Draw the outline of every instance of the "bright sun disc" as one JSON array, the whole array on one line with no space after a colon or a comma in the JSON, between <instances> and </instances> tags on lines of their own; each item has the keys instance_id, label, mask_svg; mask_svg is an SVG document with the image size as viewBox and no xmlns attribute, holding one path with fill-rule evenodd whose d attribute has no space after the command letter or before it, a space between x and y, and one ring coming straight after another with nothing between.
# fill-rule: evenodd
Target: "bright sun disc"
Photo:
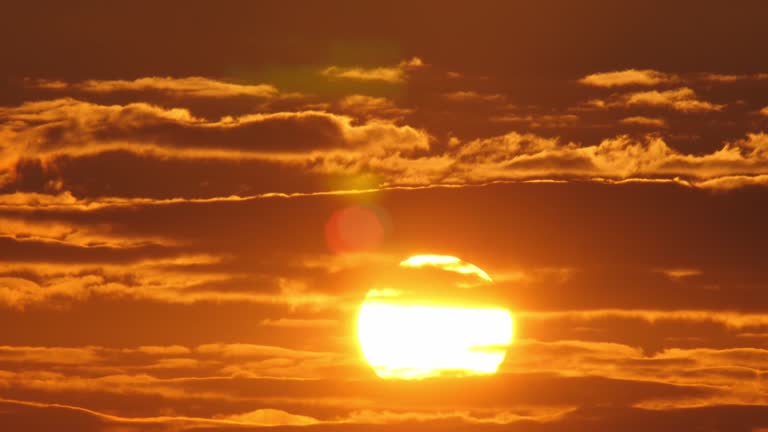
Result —
<instances>
[{"instance_id":1,"label":"bright sun disc","mask_svg":"<svg viewBox=\"0 0 768 432\"><path fill-rule=\"evenodd\" d=\"M478 375L495 373L504 359L507 349L513 338L514 324L512 314L504 308L454 304L448 305L428 301L422 297L409 296L409 292L398 288L371 289L361 305L358 320L358 337L363 355L379 377L386 378L415 379L443 375ZM430 266L465 275L471 273L483 280L490 281L486 273L474 266L452 257L422 255L403 261L401 267Z\"/></svg>"}]
</instances>

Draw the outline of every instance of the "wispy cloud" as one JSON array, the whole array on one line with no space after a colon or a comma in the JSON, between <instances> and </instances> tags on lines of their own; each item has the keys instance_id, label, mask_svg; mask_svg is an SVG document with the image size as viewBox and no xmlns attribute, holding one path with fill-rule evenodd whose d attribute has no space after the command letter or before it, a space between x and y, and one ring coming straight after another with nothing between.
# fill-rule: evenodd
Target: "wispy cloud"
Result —
<instances>
[{"instance_id":1,"label":"wispy cloud","mask_svg":"<svg viewBox=\"0 0 768 432\"><path fill-rule=\"evenodd\" d=\"M399 83L405 81L409 73L414 70L425 66L424 62L419 57L414 57L408 60L404 60L395 66L370 68L358 67L353 67L331 66L322 70L322 74L329 77L336 78L366 81L380 81L392 83Z\"/></svg>"},{"instance_id":2,"label":"wispy cloud","mask_svg":"<svg viewBox=\"0 0 768 432\"><path fill-rule=\"evenodd\" d=\"M682 87L674 89L661 91L655 90L615 94L606 100L602 100L598 99L587 102L587 106L600 109L611 108L653 107L670 109L676 111L685 113L700 112L713 112L720 111L726 106L723 104L718 104L699 99L695 92L691 89L687 87Z\"/></svg>"},{"instance_id":3,"label":"wispy cloud","mask_svg":"<svg viewBox=\"0 0 768 432\"><path fill-rule=\"evenodd\" d=\"M579 117L574 114L556 114L528 115L504 114L490 117L491 121L500 123L523 124L533 128L562 128L571 127L578 123Z\"/></svg>"},{"instance_id":4,"label":"wispy cloud","mask_svg":"<svg viewBox=\"0 0 768 432\"><path fill-rule=\"evenodd\" d=\"M656 270L659 272L672 279L677 280L689 277L698 276L702 274L702 270L691 268L673 268L671 269L662 269Z\"/></svg>"},{"instance_id":5,"label":"wispy cloud","mask_svg":"<svg viewBox=\"0 0 768 432\"><path fill-rule=\"evenodd\" d=\"M578 80L581 84L599 87L604 87L608 88L626 86L652 86L662 84L674 83L680 81L678 76L650 69L627 69L627 70L598 73L588 75Z\"/></svg>"},{"instance_id":6,"label":"wispy cloud","mask_svg":"<svg viewBox=\"0 0 768 432\"><path fill-rule=\"evenodd\" d=\"M638 141L626 136L605 140L595 146L582 146L572 143L562 143L556 139L513 133L503 136L471 141L458 147L457 164L452 167L451 177L457 181L487 181L492 179L551 178L587 178L602 177L618 179L643 178L672 178L684 176L694 184L714 178L748 172L753 175L761 175L768 170L765 147L768 140L764 134L749 135L746 139L727 144L719 150L705 155L692 155L680 153L669 146L659 137L649 137L644 141Z\"/></svg>"},{"instance_id":7,"label":"wispy cloud","mask_svg":"<svg viewBox=\"0 0 768 432\"><path fill-rule=\"evenodd\" d=\"M93 247L128 248L150 244L172 246L177 243L169 239L158 237L149 237L127 236L114 233L109 225L105 224L99 225L81 225L52 221L45 222L28 220L24 218L10 217L0 217L0 237L12 238L18 241L28 242L33 241L81 247Z\"/></svg>"},{"instance_id":8,"label":"wispy cloud","mask_svg":"<svg viewBox=\"0 0 768 432\"><path fill-rule=\"evenodd\" d=\"M595 309L593 310L554 311L521 311L517 315L524 318L539 319L569 319L587 321L611 318L636 319L652 323L660 321L674 321L707 322L717 323L732 329L739 329L751 327L759 327L768 325L768 314L758 313L744 313L728 311L708 310L653 310L631 309Z\"/></svg>"},{"instance_id":9,"label":"wispy cloud","mask_svg":"<svg viewBox=\"0 0 768 432\"><path fill-rule=\"evenodd\" d=\"M347 306L340 297L309 290L302 280L289 278L279 274L269 275L247 274L221 270L215 266L222 258L210 255L180 255L172 250L161 252L167 257L159 258L142 257L150 253L142 249L130 250L137 257L112 256L110 249L101 248L86 252L79 251L79 255L62 263L7 262L0 266L0 306L23 309L31 305L61 306L76 301L85 301L91 298L143 299L172 304L188 304L200 302L233 302L262 304L298 308L331 308L336 310ZM127 258L132 265L127 268L123 265Z\"/></svg>"},{"instance_id":10,"label":"wispy cloud","mask_svg":"<svg viewBox=\"0 0 768 432\"><path fill-rule=\"evenodd\" d=\"M694 91L686 87L665 91L651 91L632 93L626 95L623 99L627 105L640 105L668 107L681 112L714 111L718 111L722 109L724 105L715 104L707 101L703 101L698 99Z\"/></svg>"},{"instance_id":11,"label":"wispy cloud","mask_svg":"<svg viewBox=\"0 0 768 432\"><path fill-rule=\"evenodd\" d=\"M639 116L630 116L632 117L627 117L620 120L622 124L661 128L667 127L667 122L662 118L658 118Z\"/></svg>"},{"instance_id":12,"label":"wispy cloud","mask_svg":"<svg viewBox=\"0 0 768 432\"><path fill-rule=\"evenodd\" d=\"M651 382L667 382L682 385L695 384L721 390L699 396L655 400L642 402L642 406L653 406L666 408L728 404L743 404L766 403L767 399L759 386L754 385L761 375L761 371L768 365L768 350L748 348L716 349L708 348L684 349L670 348L648 356L639 348L617 343L570 340L555 341L519 340L511 347L504 368L511 372L524 372L560 373L571 376L597 376Z\"/></svg>"},{"instance_id":13,"label":"wispy cloud","mask_svg":"<svg viewBox=\"0 0 768 432\"><path fill-rule=\"evenodd\" d=\"M347 96L340 100L338 105L342 112L348 112L352 114L365 117L394 118L399 118L412 112L413 110L399 107L390 99L382 97L376 97L356 94Z\"/></svg>"},{"instance_id":14,"label":"wispy cloud","mask_svg":"<svg viewBox=\"0 0 768 432\"><path fill-rule=\"evenodd\" d=\"M140 92L152 91L165 92L183 96L200 97L219 97L250 96L262 98L270 98L278 95L277 87L267 84L239 84L202 77L185 77L181 78L169 77L145 77L132 80L90 80L73 83L40 79L26 79L25 84L29 87L53 90L65 90L89 93Z\"/></svg>"},{"instance_id":15,"label":"wispy cloud","mask_svg":"<svg viewBox=\"0 0 768 432\"><path fill-rule=\"evenodd\" d=\"M443 95L444 98L451 101L464 102L495 102L504 101L504 95L496 93L481 93L469 90L465 90L461 91L456 91L447 93Z\"/></svg>"},{"instance_id":16,"label":"wispy cloud","mask_svg":"<svg viewBox=\"0 0 768 432\"><path fill-rule=\"evenodd\" d=\"M726 83L730 83L742 81L751 81L768 80L768 73L742 74L728 74L708 73L700 75L700 79L711 82Z\"/></svg>"}]
</instances>

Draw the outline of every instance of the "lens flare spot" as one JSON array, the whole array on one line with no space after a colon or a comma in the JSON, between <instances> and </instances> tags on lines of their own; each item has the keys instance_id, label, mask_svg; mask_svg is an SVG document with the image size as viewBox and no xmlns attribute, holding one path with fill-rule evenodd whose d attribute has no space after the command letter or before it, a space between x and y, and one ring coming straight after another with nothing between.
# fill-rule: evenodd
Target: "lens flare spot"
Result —
<instances>
[{"instance_id":1,"label":"lens flare spot","mask_svg":"<svg viewBox=\"0 0 768 432\"><path fill-rule=\"evenodd\" d=\"M379 215L372 209L364 207L353 206L336 211L330 218L325 226L325 238L329 249L335 253L341 253L360 252L370 250L379 245L383 239L385 232L385 227Z\"/></svg>"}]
</instances>

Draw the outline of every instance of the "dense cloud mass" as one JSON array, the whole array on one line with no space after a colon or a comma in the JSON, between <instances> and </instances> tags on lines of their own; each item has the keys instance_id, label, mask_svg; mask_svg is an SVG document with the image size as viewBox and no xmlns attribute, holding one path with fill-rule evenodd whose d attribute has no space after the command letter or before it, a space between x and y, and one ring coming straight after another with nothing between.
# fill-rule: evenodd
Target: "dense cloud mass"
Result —
<instances>
[{"instance_id":1,"label":"dense cloud mass","mask_svg":"<svg viewBox=\"0 0 768 432\"><path fill-rule=\"evenodd\" d=\"M0 33L4 79L0 80L0 329L0 429L18 431L451 431L768 430L768 299L765 295L768 230L768 66L763 57L765 4L635 4L483 2L459 7L430 1L417 3L305 3L300 9L273 2L235 2L229 8L172 2L156 5L10 5ZM515 341L504 349L507 357L495 375L399 380L381 380L363 358L356 336L357 314L369 288L387 279L403 258L425 253L460 257L493 280L486 294L514 314Z\"/></svg>"}]
</instances>

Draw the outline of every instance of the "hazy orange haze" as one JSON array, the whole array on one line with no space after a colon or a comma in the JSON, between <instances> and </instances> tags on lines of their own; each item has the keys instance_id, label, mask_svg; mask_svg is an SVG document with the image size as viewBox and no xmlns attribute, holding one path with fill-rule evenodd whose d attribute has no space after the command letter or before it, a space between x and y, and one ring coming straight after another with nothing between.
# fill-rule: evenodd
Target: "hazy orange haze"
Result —
<instances>
[{"instance_id":1,"label":"hazy orange haze","mask_svg":"<svg viewBox=\"0 0 768 432\"><path fill-rule=\"evenodd\" d=\"M591 431L768 430L768 204L768 64L765 2L550 1L389 2L13 2L4 3L0 35L0 430L5 431L428 431ZM484 271L483 301L514 316L514 341L502 331L484 347L462 346L462 353L505 354L496 374L454 375L461 362L441 361L443 376L414 380L384 380L367 364L357 338L357 316L368 291L384 280L403 291L420 282L436 297L472 292L475 283L461 279L454 293L439 271L417 279L397 273L398 263L420 253L458 257ZM468 266L451 277L481 274ZM456 338L466 325L446 326Z\"/></svg>"}]
</instances>

